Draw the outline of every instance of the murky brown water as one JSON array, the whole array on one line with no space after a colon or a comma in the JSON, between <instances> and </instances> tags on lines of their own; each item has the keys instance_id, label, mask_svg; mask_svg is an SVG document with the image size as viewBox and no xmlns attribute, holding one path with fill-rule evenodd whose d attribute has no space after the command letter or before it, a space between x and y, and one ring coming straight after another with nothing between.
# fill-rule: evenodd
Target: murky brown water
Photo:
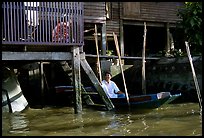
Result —
<instances>
[{"instance_id":1,"label":"murky brown water","mask_svg":"<svg viewBox=\"0 0 204 138\"><path fill-rule=\"evenodd\" d=\"M57 108L49 107L42 109L33 109L29 108L22 113L16 113L12 114L8 113L2 113L2 135L5 136L202 136L202 118L200 114L198 103L187 103L185 104L169 104L162 107L163 108L156 109L148 113L140 114L133 112L122 112L100 111L91 109L83 108L83 111L81 115L74 114L74 109L70 107Z\"/></svg>"}]
</instances>

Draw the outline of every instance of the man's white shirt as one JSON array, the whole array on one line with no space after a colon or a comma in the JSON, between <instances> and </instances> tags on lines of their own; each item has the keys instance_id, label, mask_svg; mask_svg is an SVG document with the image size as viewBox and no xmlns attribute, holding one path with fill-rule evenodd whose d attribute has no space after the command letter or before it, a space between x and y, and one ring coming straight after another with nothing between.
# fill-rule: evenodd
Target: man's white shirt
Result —
<instances>
[{"instance_id":1,"label":"man's white shirt","mask_svg":"<svg viewBox=\"0 0 204 138\"><path fill-rule=\"evenodd\" d=\"M118 98L118 95L116 94L119 90L120 91L116 84L114 83L116 82L110 81L109 83L105 80L103 80L102 83L102 87L107 94L108 94L110 98Z\"/></svg>"}]
</instances>

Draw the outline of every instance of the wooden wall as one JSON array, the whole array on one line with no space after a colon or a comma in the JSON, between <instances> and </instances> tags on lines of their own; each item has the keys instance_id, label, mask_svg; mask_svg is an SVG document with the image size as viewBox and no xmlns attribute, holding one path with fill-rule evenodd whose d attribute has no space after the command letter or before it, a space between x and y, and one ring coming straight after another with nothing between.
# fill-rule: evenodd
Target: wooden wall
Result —
<instances>
[{"instance_id":1,"label":"wooden wall","mask_svg":"<svg viewBox=\"0 0 204 138\"><path fill-rule=\"evenodd\" d=\"M123 2L121 3L122 5L122 17L123 19L132 20L146 21L159 22L163 22L176 23L176 21L180 20L177 16L177 11L179 7L179 6L183 5L184 2Z\"/></svg>"},{"instance_id":2,"label":"wooden wall","mask_svg":"<svg viewBox=\"0 0 204 138\"><path fill-rule=\"evenodd\" d=\"M177 11L179 7L179 6L183 5L184 2L111 2L111 15L110 19L106 19L106 2L84 2L84 8L85 10L84 15L85 25L88 23L94 23L92 24L98 23L103 24L101 23L106 23L106 30L107 36L112 36L113 31L114 32L119 36L120 28L120 19L124 20L124 24L128 24L143 25L143 21L149 22L154 24L162 26L167 22L171 24L175 24L178 20L180 20L177 16Z\"/></svg>"},{"instance_id":3,"label":"wooden wall","mask_svg":"<svg viewBox=\"0 0 204 138\"><path fill-rule=\"evenodd\" d=\"M84 22L87 23L104 23L106 19L105 8L105 2L84 2Z\"/></svg>"},{"instance_id":4,"label":"wooden wall","mask_svg":"<svg viewBox=\"0 0 204 138\"><path fill-rule=\"evenodd\" d=\"M106 29L108 37L110 34L111 36L113 32L115 32L117 36L118 35L119 35L120 28L119 30L120 22L120 16L119 12L120 14L119 5L121 3L117 2L111 2L112 9L111 10L111 18L109 19L107 19L106 24Z\"/></svg>"}]
</instances>

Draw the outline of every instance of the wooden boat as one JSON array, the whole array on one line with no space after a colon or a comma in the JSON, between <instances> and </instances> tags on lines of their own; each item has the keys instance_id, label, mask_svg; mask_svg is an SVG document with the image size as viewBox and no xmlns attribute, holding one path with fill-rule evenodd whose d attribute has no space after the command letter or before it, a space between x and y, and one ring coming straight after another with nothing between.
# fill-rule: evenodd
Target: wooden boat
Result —
<instances>
[{"instance_id":1,"label":"wooden boat","mask_svg":"<svg viewBox=\"0 0 204 138\"><path fill-rule=\"evenodd\" d=\"M133 96L129 96L129 105L126 98L111 98L111 100L113 103L116 109L127 108L130 106L131 109L153 109L158 108L163 105L166 104L167 104L173 101L182 95L180 94L171 95L171 93L169 92L159 92L161 93L151 94L143 95Z\"/></svg>"},{"instance_id":2,"label":"wooden boat","mask_svg":"<svg viewBox=\"0 0 204 138\"><path fill-rule=\"evenodd\" d=\"M15 112L19 112L25 109L28 105L28 103L22 92L20 85L14 72L14 71L7 67L2 67L2 77L3 75L2 84L2 112L9 112L13 113Z\"/></svg>"},{"instance_id":3,"label":"wooden boat","mask_svg":"<svg viewBox=\"0 0 204 138\"><path fill-rule=\"evenodd\" d=\"M170 95L172 94L169 92L160 92L155 94L137 95L130 95L129 98L129 102L130 106L129 106L126 98L110 98L116 110L125 110L123 109L139 110L148 110L158 108L163 105L166 104L167 104L175 100L176 99L181 96L180 92L179 94ZM91 93L91 92L96 91L93 87L85 87L87 94L90 93L92 95L90 95L94 103L95 104L88 104L88 106L90 106L94 108L101 109L102 107L102 109L106 108L104 105L104 103L98 94L92 94ZM56 93L67 92L71 95L72 94L74 94L73 90L73 86L56 86L55 89L56 89Z\"/></svg>"}]
</instances>

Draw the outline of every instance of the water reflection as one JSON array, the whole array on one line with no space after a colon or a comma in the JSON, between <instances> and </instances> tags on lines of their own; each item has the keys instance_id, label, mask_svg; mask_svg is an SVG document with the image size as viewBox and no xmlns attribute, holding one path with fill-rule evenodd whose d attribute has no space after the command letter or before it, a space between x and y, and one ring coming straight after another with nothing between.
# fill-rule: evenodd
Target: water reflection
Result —
<instances>
[{"instance_id":1,"label":"water reflection","mask_svg":"<svg viewBox=\"0 0 204 138\"><path fill-rule=\"evenodd\" d=\"M18 113L13 115L12 115L9 120L11 121L11 130L8 132L13 133L25 133L29 131L28 124L29 124L29 120L27 119L25 114L22 114Z\"/></svg>"},{"instance_id":2,"label":"water reflection","mask_svg":"<svg viewBox=\"0 0 204 138\"><path fill-rule=\"evenodd\" d=\"M177 104L173 105L169 104L169 105L155 110L148 113L138 114L131 112L121 112L100 111L84 108L82 114L74 114L74 109L70 107L57 108L49 107L42 109L29 109L22 113L8 114L10 113L3 113L2 118L2 135L5 136L202 136L202 122L199 110L198 104Z\"/></svg>"}]
</instances>

